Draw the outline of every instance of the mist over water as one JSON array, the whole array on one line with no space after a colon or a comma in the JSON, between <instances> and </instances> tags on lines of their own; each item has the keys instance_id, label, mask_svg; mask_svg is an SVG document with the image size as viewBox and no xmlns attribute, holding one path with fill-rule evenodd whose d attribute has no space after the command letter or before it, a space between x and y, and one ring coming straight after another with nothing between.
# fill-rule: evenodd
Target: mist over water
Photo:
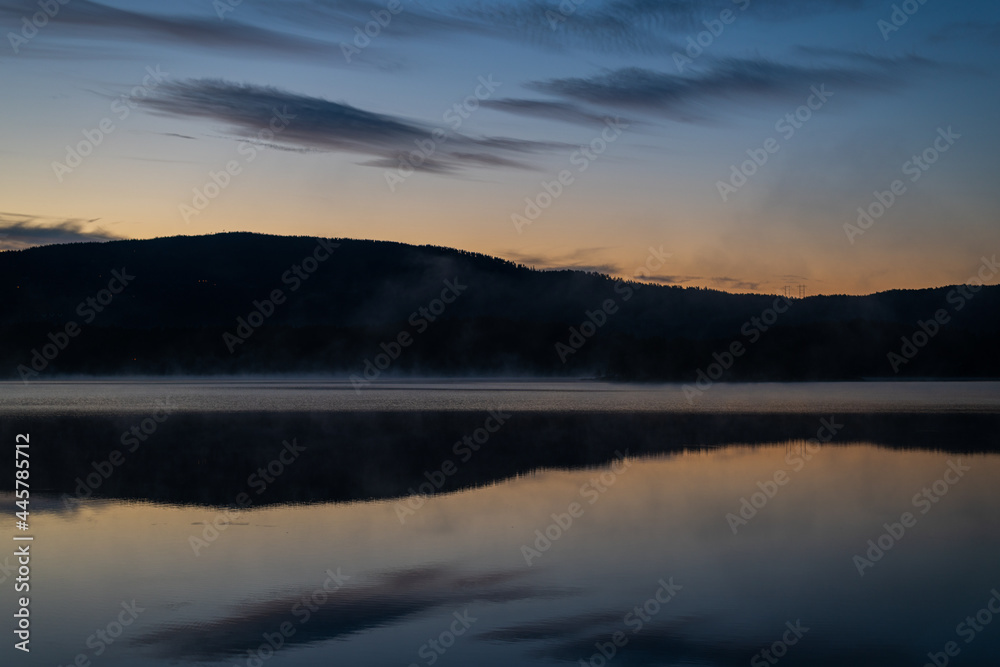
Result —
<instances>
[{"instance_id":1,"label":"mist over water","mask_svg":"<svg viewBox=\"0 0 1000 667\"><path fill-rule=\"evenodd\" d=\"M838 413L990 412L1000 410L1000 382L869 382L717 383L689 400L682 384L637 384L583 380L477 379L415 378L365 383L359 387L346 378L265 377L90 379L74 379L24 383L9 381L0 383L0 414L13 417L27 416L40 411L49 414L120 414L152 410L156 402L167 400L180 411L213 412L279 412L434 411L463 412L501 407L523 411L669 412L674 413L703 412L725 414L741 412L792 413L832 411Z\"/></svg>"}]
</instances>

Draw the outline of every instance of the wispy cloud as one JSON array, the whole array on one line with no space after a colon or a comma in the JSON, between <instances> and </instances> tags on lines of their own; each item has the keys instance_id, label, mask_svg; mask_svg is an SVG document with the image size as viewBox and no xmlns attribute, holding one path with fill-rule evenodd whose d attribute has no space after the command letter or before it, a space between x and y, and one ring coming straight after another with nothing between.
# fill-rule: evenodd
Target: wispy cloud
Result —
<instances>
[{"instance_id":1,"label":"wispy cloud","mask_svg":"<svg viewBox=\"0 0 1000 667\"><path fill-rule=\"evenodd\" d=\"M232 17L222 22L213 10L203 16L184 16L149 13L113 7L90 0L73 0L59 6L59 11L46 27L47 33L98 41L113 39L129 42L167 42L212 49L265 51L308 56L340 54L339 48L334 44L293 34L250 25ZM37 0L1 0L0 5L0 23L13 25L19 24L23 16L30 16L39 11ZM61 51L66 57L81 50L72 49ZM34 47L24 51L30 54L38 49Z\"/></svg>"},{"instance_id":2,"label":"wispy cloud","mask_svg":"<svg viewBox=\"0 0 1000 667\"><path fill-rule=\"evenodd\" d=\"M708 279L710 283L728 291L739 290L755 291L760 290L761 282L757 281L750 281L723 276L724 277L712 277Z\"/></svg>"},{"instance_id":3,"label":"wispy cloud","mask_svg":"<svg viewBox=\"0 0 1000 667\"><path fill-rule=\"evenodd\" d=\"M474 35L529 43L545 48L634 53L667 53L677 48L672 37L701 25L700 21L746 3L745 13L761 20L779 21L804 15L861 9L873 0L589 0L585 3L560 0L484 1L433 6L404 2L402 11L394 14L384 33L391 40L439 39L459 35ZM294 0L279 3L243 1L221 21L211 3L205 3L205 13L189 14L143 11L114 7L91 0L75 0L62 6L47 31L101 43L101 49L112 52L110 41L178 43L205 49L255 51L303 56L332 56L327 64L344 64L340 44L354 37L353 28L371 21L373 12L386 11L384 0ZM0 0L0 22L15 24L39 10L36 0ZM66 57L73 53L88 54L92 49L75 48L60 52L59 47L48 45L32 49L29 53Z\"/></svg>"},{"instance_id":4,"label":"wispy cloud","mask_svg":"<svg viewBox=\"0 0 1000 667\"><path fill-rule=\"evenodd\" d=\"M583 247L564 253L552 253L548 254L528 253L517 251L507 251L502 253L503 258L541 270L573 270L594 272L613 275L621 273L621 267L613 263L594 261L609 249L605 247Z\"/></svg>"},{"instance_id":5,"label":"wispy cloud","mask_svg":"<svg viewBox=\"0 0 1000 667\"><path fill-rule=\"evenodd\" d=\"M54 219L35 216L0 212L0 250L17 250L35 246L81 242L115 240L122 237L93 225L98 220L68 219Z\"/></svg>"},{"instance_id":6,"label":"wispy cloud","mask_svg":"<svg viewBox=\"0 0 1000 667\"><path fill-rule=\"evenodd\" d=\"M683 285L689 283L706 280L703 276L681 275L651 275L642 277L644 281L657 283L667 285Z\"/></svg>"},{"instance_id":7,"label":"wispy cloud","mask_svg":"<svg viewBox=\"0 0 1000 667\"><path fill-rule=\"evenodd\" d=\"M694 28L703 29L702 20L718 17L723 10L743 11L759 20L781 21L796 17L833 12L854 11L874 2L874 0L589 0L585 2L568 2L560 0L531 0L514 2L508 0L481 3L460 11L463 15L486 23L496 32L516 35L539 44L580 47L592 50L625 52L664 53L677 49L673 38Z\"/></svg>"},{"instance_id":8,"label":"wispy cloud","mask_svg":"<svg viewBox=\"0 0 1000 667\"><path fill-rule=\"evenodd\" d=\"M932 68L940 66L936 62L928 58L912 54L899 57L877 55L867 51L852 50L829 47L820 47L808 45L797 45L792 49L796 56L806 56L816 62L851 62L857 65L865 65L885 70L889 73L893 70L903 70L905 74L907 71L919 68Z\"/></svg>"},{"instance_id":9,"label":"wispy cloud","mask_svg":"<svg viewBox=\"0 0 1000 667\"><path fill-rule=\"evenodd\" d=\"M666 6L677 4L693 4L688 0L659 3L645 0L600 2L595 0L585 7L583 3L561 2L542 2L530 0L526 2L497 2L481 4L461 10L462 14L490 26L493 33L528 41L542 46L557 47L574 47L600 51L623 52L665 53L676 47L663 31L676 16Z\"/></svg>"},{"instance_id":10,"label":"wispy cloud","mask_svg":"<svg viewBox=\"0 0 1000 667\"><path fill-rule=\"evenodd\" d=\"M763 283L759 281L751 281L725 276L701 276L677 274L679 275L659 275L643 276L641 280L660 284L681 286L694 283L707 284L726 291L759 291Z\"/></svg>"},{"instance_id":11,"label":"wispy cloud","mask_svg":"<svg viewBox=\"0 0 1000 667\"><path fill-rule=\"evenodd\" d=\"M931 42L940 42L974 40L983 42L994 47L1000 46L1000 22L977 22L968 21L952 23L941 28L930 37Z\"/></svg>"},{"instance_id":12,"label":"wispy cloud","mask_svg":"<svg viewBox=\"0 0 1000 667\"><path fill-rule=\"evenodd\" d=\"M353 29L371 21L373 14L386 11L386 2L371 0L300 0L278 3L244 1L222 21L208 2L204 14L167 14L114 7L91 0L74 0L62 6L50 29L53 34L104 42L100 48L111 51L109 41L178 43L215 50L263 50L301 56L334 55L327 63L345 64L340 45L353 39ZM389 40L437 39L468 34L536 44L543 47L654 51L666 48L666 40L655 31L657 22L637 18L641 16L656 16L657 12L626 6L634 3L592 1L593 9L554 23L552 17L565 15L558 3L531 2L506 4L436 7L406 2L383 32ZM0 0L0 20L14 24L38 11L36 0Z\"/></svg>"},{"instance_id":13,"label":"wispy cloud","mask_svg":"<svg viewBox=\"0 0 1000 667\"><path fill-rule=\"evenodd\" d=\"M526 168L525 156L565 147L559 143L531 141L502 137L474 137L460 134L417 121L368 111L346 104L284 91L278 88L234 83L218 80L189 80L162 85L145 104L156 112L171 116L208 119L227 124L234 134L256 136L277 116L287 118L288 123L273 140L280 146L310 150L347 152L375 156L375 160L361 163L370 166L395 167L410 154L431 142L435 150L422 161L408 160L412 167L435 173L448 173L471 167L503 167Z\"/></svg>"},{"instance_id":14,"label":"wispy cloud","mask_svg":"<svg viewBox=\"0 0 1000 667\"><path fill-rule=\"evenodd\" d=\"M508 113L579 124L590 126L602 124L607 120L614 117L612 114L603 114L588 110L582 106L566 102L515 98L506 98L497 100L488 100L481 102L481 106ZM629 121L630 126L635 124Z\"/></svg>"},{"instance_id":15,"label":"wispy cloud","mask_svg":"<svg viewBox=\"0 0 1000 667\"><path fill-rule=\"evenodd\" d=\"M353 35L352 28L370 22L374 14L387 10L385 0L292 0L278 3L270 2L257 3L252 6L264 15L291 25L306 25L326 33ZM469 13L432 7L404 1L399 12L393 13L384 35L391 38L403 38L436 37L443 34L459 32L486 34L490 32L489 26L477 21Z\"/></svg>"},{"instance_id":16,"label":"wispy cloud","mask_svg":"<svg viewBox=\"0 0 1000 667\"><path fill-rule=\"evenodd\" d=\"M913 56L899 59L879 58L862 54L852 54L857 63L790 64L759 58L745 59L731 58L713 61L705 68L688 76L635 67L618 69L587 77L561 78L530 82L527 87L564 99L606 107L633 109L667 116L676 120L691 121L714 117L721 108L760 101L799 100L815 85L827 85L838 92L863 90L880 91L903 84L909 74L932 65L931 61ZM846 51L835 54L840 61L850 56Z\"/></svg>"}]
</instances>

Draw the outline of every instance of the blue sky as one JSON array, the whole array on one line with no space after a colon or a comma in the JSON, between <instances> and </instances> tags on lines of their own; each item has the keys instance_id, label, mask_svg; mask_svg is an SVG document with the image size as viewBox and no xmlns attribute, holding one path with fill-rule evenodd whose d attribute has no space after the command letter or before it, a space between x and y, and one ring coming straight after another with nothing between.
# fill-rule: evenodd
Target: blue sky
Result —
<instances>
[{"instance_id":1,"label":"blue sky","mask_svg":"<svg viewBox=\"0 0 1000 667\"><path fill-rule=\"evenodd\" d=\"M963 282L1000 244L996 174L1000 9L984 1L767 0L495 2L185 0L175 3L0 0L2 102L0 106L0 245L7 248L76 240L153 237L234 230L383 239L450 246L494 254L537 266L586 268L631 277L655 248L671 254L652 281L738 291L780 292L785 284L805 284L809 293L858 293ZM926 154L934 163L913 168L912 157ZM859 227L859 209L880 215Z\"/></svg>"}]
</instances>

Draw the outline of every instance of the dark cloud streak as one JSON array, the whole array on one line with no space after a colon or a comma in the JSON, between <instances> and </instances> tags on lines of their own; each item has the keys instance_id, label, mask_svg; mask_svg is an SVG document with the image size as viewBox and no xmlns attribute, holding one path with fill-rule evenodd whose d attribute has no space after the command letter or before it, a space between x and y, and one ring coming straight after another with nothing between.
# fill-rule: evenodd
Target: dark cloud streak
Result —
<instances>
[{"instance_id":1,"label":"dark cloud streak","mask_svg":"<svg viewBox=\"0 0 1000 667\"><path fill-rule=\"evenodd\" d=\"M587 110L580 106L565 102L541 100L505 98L497 100L488 100L481 102L481 106L508 113L590 126L602 124L609 119L614 117L610 114L601 114Z\"/></svg>"},{"instance_id":2,"label":"dark cloud streak","mask_svg":"<svg viewBox=\"0 0 1000 667\"><path fill-rule=\"evenodd\" d=\"M280 146L296 149L338 151L374 156L376 160L361 163L367 166L396 167L402 158L432 144L433 152L422 161L411 160L410 164L416 168L433 173L447 173L470 167L532 168L522 159L515 159L561 147L559 143L530 141L501 137L472 137L451 132L420 122L368 111L343 103L283 91L278 88L234 83L218 80L191 80L164 84L144 104L157 113L170 116L209 119L227 124L236 135L258 136L270 126L273 118L288 117L288 123L270 141Z\"/></svg>"},{"instance_id":3,"label":"dark cloud streak","mask_svg":"<svg viewBox=\"0 0 1000 667\"><path fill-rule=\"evenodd\" d=\"M71 219L55 220L35 216L0 213L0 250L17 250L35 246L83 242L116 240L120 237L99 227L91 227L96 220Z\"/></svg>"},{"instance_id":4,"label":"dark cloud streak","mask_svg":"<svg viewBox=\"0 0 1000 667\"><path fill-rule=\"evenodd\" d=\"M465 35L525 42L544 48L626 53L665 54L679 49L673 38L686 36L689 31L702 28L701 20L716 18L725 8L739 12L741 4L730 0L589 0L585 3L531 0L516 2L505 0L434 9L407 1L381 34L395 40L436 39ZM206 14L197 16L157 14L113 7L89 0L75 0L62 7L51 29L78 37L106 40L112 36L128 41L163 41L217 49L258 50L305 56L331 56L329 64L346 64L340 43L352 41L354 29L372 21L372 13L385 11L386 3L373 0L301 0L278 3L244 1L237 9L239 14L227 14L222 21L206 2ZM777 21L830 12L859 10L873 2L869 0L747 0L746 13L762 20ZM1 0L0 18L11 24L39 10L32 0ZM251 20L262 21L267 28L250 24ZM359 59L366 60L370 54L362 53Z\"/></svg>"},{"instance_id":5,"label":"dark cloud streak","mask_svg":"<svg viewBox=\"0 0 1000 667\"><path fill-rule=\"evenodd\" d=\"M160 41L185 44L215 49L264 50L292 55L336 55L340 62L344 63L339 47L325 42L253 26L228 17L224 22L214 15L210 17L178 17L146 13L112 7L89 0L73 0L61 7L45 30L88 39L103 40L112 36L131 41ZM23 16L30 16L38 11L37 3L26 0L7 0L0 3L0 19L6 24L19 24Z\"/></svg>"},{"instance_id":6,"label":"dark cloud streak","mask_svg":"<svg viewBox=\"0 0 1000 667\"><path fill-rule=\"evenodd\" d=\"M673 119L688 122L713 118L719 111L735 105L776 100L797 101L808 95L813 86L828 85L835 91L884 90L903 84L907 76L917 70L932 66L931 61L919 58L888 59L862 55L860 65L809 65L789 64L763 59L725 59L712 62L709 66L692 75L681 75L635 67L618 69L589 77L576 77L530 82L527 87L564 99L605 107L630 109L661 114Z\"/></svg>"}]
</instances>

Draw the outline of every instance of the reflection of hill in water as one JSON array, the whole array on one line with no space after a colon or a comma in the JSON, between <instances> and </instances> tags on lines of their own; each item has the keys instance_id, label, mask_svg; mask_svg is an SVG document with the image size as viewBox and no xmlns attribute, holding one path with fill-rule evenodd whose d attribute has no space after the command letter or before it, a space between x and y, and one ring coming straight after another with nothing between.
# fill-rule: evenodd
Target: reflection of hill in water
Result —
<instances>
[{"instance_id":1,"label":"reflection of hill in water","mask_svg":"<svg viewBox=\"0 0 1000 667\"><path fill-rule=\"evenodd\" d=\"M574 468L600 465L614 459L616 450L638 457L701 447L782 442L815 437L825 415L776 414L734 414L516 413L476 451L455 444L484 426L489 414L472 412L309 413L181 413L170 416L133 454L120 442L122 434L141 419L134 416L50 416L27 425L14 418L0 426L5 442L13 442L14 433L30 431L32 446L31 489L36 492L74 493L78 480L94 472L93 463L107 461L116 448L125 460L102 482L94 496L149 499L164 502L230 505L240 492L248 491L255 505L285 502L344 501L402 496L429 480L426 476L454 464L454 473L444 476L441 493L495 482L541 468ZM850 415L836 418L844 426L833 443L868 442L883 446L965 452L995 451L1000 414L904 414ZM280 455L283 441L294 439L307 450L259 495L248 484L248 477ZM12 489L13 463L5 459L0 477L4 490Z\"/></svg>"}]
</instances>

